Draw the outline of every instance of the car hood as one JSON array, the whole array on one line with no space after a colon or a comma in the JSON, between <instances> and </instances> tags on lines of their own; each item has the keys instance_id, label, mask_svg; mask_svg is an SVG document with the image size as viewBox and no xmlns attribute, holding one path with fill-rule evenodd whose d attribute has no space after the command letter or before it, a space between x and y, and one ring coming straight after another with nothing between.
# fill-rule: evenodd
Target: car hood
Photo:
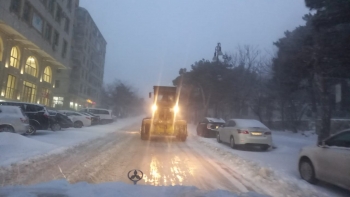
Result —
<instances>
[{"instance_id":1,"label":"car hood","mask_svg":"<svg viewBox=\"0 0 350 197\"><path fill-rule=\"evenodd\" d=\"M197 196L210 197L214 196L229 197L237 197L241 196L252 197L263 197L267 196L253 192L235 194L225 190L211 190L213 191L201 190L192 186L162 186L140 185L135 185L119 182L114 182L95 184L91 184L84 182L79 182L74 184L70 184L65 180L58 180L50 182L27 186L13 186L3 187L0 192L0 196L33 196L34 193L38 196L70 196L74 197L87 196L95 196L97 193L99 197L122 196L120 197L133 196L182 196Z\"/></svg>"}]
</instances>

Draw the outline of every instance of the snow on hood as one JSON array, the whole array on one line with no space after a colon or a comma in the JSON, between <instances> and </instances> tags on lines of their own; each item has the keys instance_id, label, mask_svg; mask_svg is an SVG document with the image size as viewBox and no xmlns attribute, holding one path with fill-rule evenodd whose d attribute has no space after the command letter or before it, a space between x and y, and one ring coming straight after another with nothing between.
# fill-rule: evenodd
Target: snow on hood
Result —
<instances>
[{"instance_id":1,"label":"snow on hood","mask_svg":"<svg viewBox=\"0 0 350 197\"><path fill-rule=\"evenodd\" d=\"M224 123L226 122L224 120L220 118L221 119L216 118L206 117L206 119L210 122Z\"/></svg>"},{"instance_id":2,"label":"snow on hood","mask_svg":"<svg viewBox=\"0 0 350 197\"><path fill-rule=\"evenodd\" d=\"M161 186L139 185L135 185L118 182L113 182L98 184L90 184L85 182L81 182L74 184L70 184L64 180L57 180L49 182L30 186L13 186L1 188L0 196L27 197L45 196L49 197L51 196L90 197L96 196L101 197L156 197L156 196L163 197L175 197L179 196L184 197L267 197L264 195L258 194L253 192L234 194L228 191L222 190L208 191L200 190L195 187L187 186Z\"/></svg>"}]
</instances>

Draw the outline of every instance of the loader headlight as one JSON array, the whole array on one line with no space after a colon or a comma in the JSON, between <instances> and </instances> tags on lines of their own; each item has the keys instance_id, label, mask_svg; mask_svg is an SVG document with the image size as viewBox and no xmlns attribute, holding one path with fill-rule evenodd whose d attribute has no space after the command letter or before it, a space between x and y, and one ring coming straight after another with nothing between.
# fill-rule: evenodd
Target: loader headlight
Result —
<instances>
[{"instance_id":1,"label":"loader headlight","mask_svg":"<svg viewBox=\"0 0 350 197\"><path fill-rule=\"evenodd\" d=\"M174 106L174 111L176 114L179 110L179 107L177 106L178 105Z\"/></svg>"},{"instance_id":2,"label":"loader headlight","mask_svg":"<svg viewBox=\"0 0 350 197\"><path fill-rule=\"evenodd\" d=\"M157 105L154 104L152 107L152 111L156 111L157 109Z\"/></svg>"}]
</instances>

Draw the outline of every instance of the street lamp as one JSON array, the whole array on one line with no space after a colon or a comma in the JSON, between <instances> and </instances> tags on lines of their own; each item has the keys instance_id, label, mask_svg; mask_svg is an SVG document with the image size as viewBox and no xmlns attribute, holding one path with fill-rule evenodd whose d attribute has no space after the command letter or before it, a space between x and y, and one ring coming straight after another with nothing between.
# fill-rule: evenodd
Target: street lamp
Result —
<instances>
[{"instance_id":1,"label":"street lamp","mask_svg":"<svg viewBox=\"0 0 350 197\"><path fill-rule=\"evenodd\" d=\"M214 57L213 56L213 61L219 61L219 57L220 55L223 56L223 54L221 50L221 43L219 42L215 48Z\"/></svg>"}]
</instances>

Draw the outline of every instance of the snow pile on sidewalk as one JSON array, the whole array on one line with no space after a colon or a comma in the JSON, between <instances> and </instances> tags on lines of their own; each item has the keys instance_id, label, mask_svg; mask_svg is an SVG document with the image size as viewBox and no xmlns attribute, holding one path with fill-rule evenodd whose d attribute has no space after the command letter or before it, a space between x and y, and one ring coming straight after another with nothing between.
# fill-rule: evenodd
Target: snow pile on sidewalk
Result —
<instances>
[{"instance_id":1,"label":"snow pile on sidewalk","mask_svg":"<svg viewBox=\"0 0 350 197\"><path fill-rule=\"evenodd\" d=\"M58 180L31 186L14 186L1 188L0 196L22 197L41 196L51 196L90 197L98 196L101 197L112 197L116 196L121 197L166 197L176 197L180 196L185 197L264 197L266 196L251 192L242 194L234 194L224 190L206 191L200 190L195 187L183 186L161 186L139 185L133 185L120 182L116 182L97 184L90 184L85 182L81 182L76 184L70 184L64 180Z\"/></svg>"},{"instance_id":2,"label":"snow pile on sidewalk","mask_svg":"<svg viewBox=\"0 0 350 197\"><path fill-rule=\"evenodd\" d=\"M134 117L118 120L118 122L114 122L109 124L103 125L95 125L87 127L77 128L68 128L61 131L57 131L55 132L47 130L43 131L38 131L36 135L28 136L29 138L63 147L69 147L77 145L105 135L106 134L113 132L124 127L129 126L132 124L141 122L142 117Z\"/></svg>"},{"instance_id":3,"label":"snow pile on sidewalk","mask_svg":"<svg viewBox=\"0 0 350 197\"><path fill-rule=\"evenodd\" d=\"M333 192L316 186L311 185L300 179L297 167L298 163L299 150L304 146L311 145L315 145L317 135L309 135L309 137L299 134L294 135L290 133L278 132L273 132L273 141L277 148L268 151L250 150L233 149L227 144L217 142L215 138L208 138L198 137L196 134L196 125L189 125L189 129L190 137L198 142L212 151L204 153L216 159L214 160L222 160L230 163L233 170L249 181L254 183L261 188L264 188L267 194L274 196L313 196L317 197L324 196L335 196Z\"/></svg>"},{"instance_id":4,"label":"snow pile on sidewalk","mask_svg":"<svg viewBox=\"0 0 350 197\"><path fill-rule=\"evenodd\" d=\"M313 135L312 132L304 132L304 135L300 133L285 132L277 131L273 131L272 134L273 143L276 149L271 149L267 151L261 151L257 149L248 150L234 149L230 148L227 144L218 143L215 138L207 138L197 137L195 133L196 129L195 125L189 125L189 130L192 136L196 137L200 141L207 143L213 146L227 151L231 153L239 156L245 159L253 161L259 164L264 166L289 175L294 177L299 176L297 165L300 150L302 147L315 145L317 141L317 135Z\"/></svg>"},{"instance_id":5,"label":"snow pile on sidewalk","mask_svg":"<svg viewBox=\"0 0 350 197\"><path fill-rule=\"evenodd\" d=\"M64 129L55 132L47 130L39 130L35 135L31 136L23 136L18 134L12 133L0 133L0 166L6 166L12 163L27 159L32 158L36 156L44 156L48 155L62 152L67 149L89 141L98 138L122 128L141 121L141 117L133 117L120 120L118 122L114 122L110 124L102 125L97 125L89 127L77 128L72 128Z\"/></svg>"},{"instance_id":6,"label":"snow pile on sidewalk","mask_svg":"<svg viewBox=\"0 0 350 197\"><path fill-rule=\"evenodd\" d=\"M5 165L36 155L51 151L52 150L58 148L58 146L51 144L34 140L18 134L12 133L2 132L4 133L0 133L0 165Z\"/></svg>"}]
</instances>

